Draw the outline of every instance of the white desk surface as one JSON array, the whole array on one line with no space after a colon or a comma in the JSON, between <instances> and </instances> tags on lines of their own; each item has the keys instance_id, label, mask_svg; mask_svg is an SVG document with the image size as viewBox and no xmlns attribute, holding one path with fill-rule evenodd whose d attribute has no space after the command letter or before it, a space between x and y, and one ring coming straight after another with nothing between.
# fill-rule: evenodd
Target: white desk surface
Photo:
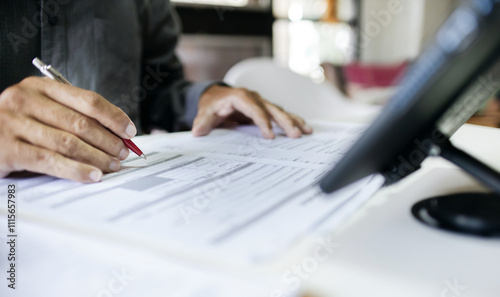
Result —
<instances>
[{"instance_id":1,"label":"white desk surface","mask_svg":"<svg viewBox=\"0 0 500 297\"><path fill-rule=\"evenodd\" d=\"M430 296L479 296L484 297L500 295L500 240L479 238L454 234L430 228L422 224L413 218L410 211L413 204L420 200L440 194L447 194L469 190L484 189L477 182L452 164L437 158L425 161L423 168L413 175L397 184L379 191L333 238L340 246L329 261L322 263L304 284L312 296ZM464 125L452 139L455 145L470 153L500 171L500 130L491 128L469 125Z\"/></svg>"},{"instance_id":2,"label":"white desk surface","mask_svg":"<svg viewBox=\"0 0 500 297\"><path fill-rule=\"evenodd\" d=\"M328 261L322 262L301 281L308 296L465 296L498 296L500 292L500 240L490 240L452 234L429 228L416 221L411 215L410 208L416 201L438 194L443 194L481 188L476 182L454 166L440 159L425 161L422 169L398 184L382 190L338 231L333 236L335 242L339 244ZM121 252L122 246L109 247L107 243L95 241L90 238L25 222L18 225L23 241L19 253L27 268L36 266L34 271L20 271L18 284L26 288L35 284L39 288L46 285L51 296L66 296L62 293L77 287L72 296L86 296L97 288L107 289L115 274L123 269L135 269L135 279L127 289L114 296L161 296L171 288L181 285L191 287L194 276L200 280L198 285L202 288L219 283L230 282L235 293L224 296L242 296L237 291L254 289L261 292L251 281L239 283L221 272L195 268L182 268L182 264L152 255L145 255L134 248ZM500 145L500 130L469 125L459 130L453 140L460 147L500 170L500 156L497 149ZM267 289L275 283L283 285L279 278L291 264L299 264L304 259L311 255L310 245L299 245L283 257L282 263L274 266L272 279L262 274L265 294L256 296L273 296ZM46 241L58 242L59 251L50 250L46 245ZM88 276L91 270L92 282L75 279L78 275ZM165 283L175 275L179 281ZM213 293L195 296L223 296ZM5 247L0 247L1 254L5 255ZM100 252L88 254L89 249ZM52 284L45 282L54 279Z\"/></svg>"}]
</instances>

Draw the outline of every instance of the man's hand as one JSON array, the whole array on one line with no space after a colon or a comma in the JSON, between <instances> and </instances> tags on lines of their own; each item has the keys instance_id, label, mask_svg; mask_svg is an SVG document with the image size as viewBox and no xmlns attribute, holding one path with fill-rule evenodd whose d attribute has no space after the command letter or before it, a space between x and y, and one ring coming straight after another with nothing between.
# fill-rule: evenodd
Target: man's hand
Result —
<instances>
[{"instance_id":1,"label":"man's hand","mask_svg":"<svg viewBox=\"0 0 500 297\"><path fill-rule=\"evenodd\" d=\"M198 114L194 121L192 132L194 136L202 136L206 135L214 128L229 120L240 123L250 123L253 121L259 128L265 139L273 139L275 136L272 130L271 122L273 121L279 125L285 132L288 137L293 138L301 137L302 134L308 134L312 133L312 128L306 124L302 118L288 112L264 99L257 93L241 88L233 88L215 85L206 90L200 99L198 109Z\"/></svg>"},{"instance_id":2,"label":"man's hand","mask_svg":"<svg viewBox=\"0 0 500 297\"><path fill-rule=\"evenodd\" d=\"M137 133L135 126L125 113L96 93L43 78L30 77L0 93L0 142L2 146L0 153L0 178L12 172L25 170L83 182L99 182L104 172L119 171L120 161L128 156L129 152L119 137L130 139Z\"/></svg>"}]
</instances>

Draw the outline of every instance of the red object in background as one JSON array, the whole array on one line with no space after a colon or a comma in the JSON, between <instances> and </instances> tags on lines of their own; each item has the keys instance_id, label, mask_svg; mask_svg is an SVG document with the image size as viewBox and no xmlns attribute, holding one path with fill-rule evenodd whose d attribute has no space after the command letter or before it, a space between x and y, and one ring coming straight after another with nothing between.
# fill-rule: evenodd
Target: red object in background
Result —
<instances>
[{"instance_id":1,"label":"red object in background","mask_svg":"<svg viewBox=\"0 0 500 297\"><path fill-rule=\"evenodd\" d=\"M344 66L343 71L347 82L357 84L364 88L377 87L387 87L396 85L404 74L408 65L407 61L396 65L375 65L355 63Z\"/></svg>"}]
</instances>

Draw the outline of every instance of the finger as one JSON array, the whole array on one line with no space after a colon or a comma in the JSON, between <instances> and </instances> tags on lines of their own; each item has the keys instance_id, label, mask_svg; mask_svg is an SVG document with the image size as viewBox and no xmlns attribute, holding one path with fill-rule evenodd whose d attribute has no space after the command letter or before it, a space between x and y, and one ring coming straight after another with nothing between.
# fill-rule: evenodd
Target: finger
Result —
<instances>
[{"instance_id":1,"label":"finger","mask_svg":"<svg viewBox=\"0 0 500 297\"><path fill-rule=\"evenodd\" d=\"M289 114L282 109L272 104L268 104L268 109L273 119L285 132L288 137L293 138L298 138L302 136L302 130L298 126L294 118Z\"/></svg>"},{"instance_id":2,"label":"finger","mask_svg":"<svg viewBox=\"0 0 500 297\"><path fill-rule=\"evenodd\" d=\"M102 151L110 155L117 157L121 160L128 158L129 150L125 146L122 140L117 136L105 128L95 120L79 113L69 110L64 110L65 107L54 102L49 102L48 105L59 105L56 109L61 109L58 113L60 116L56 119L51 119L44 115L36 115L35 118L42 122L70 133L77 136L85 142Z\"/></svg>"},{"instance_id":3,"label":"finger","mask_svg":"<svg viewBox=\"0 0 500 297\"><path fill-rule=\"evenodd\" d=\"M97 167L104 172L113 172L120 170L120 163L118 159L107 154L95 148L84 142L77 137L69 133L46 126L34 120L24 117L16 116L12 118L12 125L23 129L16 130L15 135L26 142L52 151L74 160Z\"/></svg>"},{"instance_id":4,"label":"finger","mask_svg":"<svg viewBox=\"0 0 500 297\"><path fill-rule=\"evenodd\" d=\"M26 93L18 95L12 95L6 104L12 109L31 116L40 122L55 128L66 131L78 136L79 138L104 152L124 160L128 156L129 151L124 145L121 139L106 129L94 119L90 118L39 93L26 91Z\"/></svg>"},{"instance_id":5,"label":"finger","mask_svg":"<svg viewBox=\"0 0 500 297\"><path fill-rule=\"evenodd\" d=\"M60 178L69 179L74 181L87 183L98 182L102 179L103 174L98 168L66 158L61 155L54 152L25 143L21 141L17 141L15 150L17 151L16 156L18 156L14 162L13 171L20 171L25 170L54 176Z\"/></svg>"},{"instance_id":6,"label":"finger","mask_svg":"<svg viewBox=\"0 0 500 297\"><path fill-rule=\"evenodd\" d=\"M78 88L70 85L66 85L49 79L41 79L29 78L25 80L35 80L34 84L38 84L46 95L56 101L81 113L91 118L96 119L99 123L108 128L113 132L120 137L127 139L134 137L137 132L136 127L127 115L120 109L112 104L96 93Z\"/></svg>"},{"instance_id":7,"label":"finger","mask_svg":"<svg viewBox=\"0 0 500 297\"><path fill-rule=\"evenodd\" d=\"M256 100L254 97L246 96L238 96L233 100L233 104L234 108L249 118L252 119L256 126L258 126L265 139L273 139L275 136L272 130L271 120L271 116L269 112L260 100Z\"/></svg>"},{"instance_id":8,"label":"finger","mask_svg":"<svg viewBox=\"0 0 500 297\"><path fill-rule=\"evenodd\" d=\"M194 120L193 123L192 133L195 137L208 135L208 134L213 128L218 126L223 120L223 118L218 116L215 114L210 112L204 111L200 111Z\"/></svg>"},{"instance_id":9,"label":"finger","mask_svg":"<svg viewBox=\"0 0 500 297\"><path fill-rule=\"evenodd\" d=\"M313 131L312 127L307 124L302 118L294 114L288 113L288 114L294 121L297 127L305 134L311 134Z\"/></svg>"},{"instance_id":10,"label":"finger","mask_svg":"<svg viewBox=\"0 0 500 297\"><path fill-rule=\"evenodd\" d=\"M294 125L300 129L301 133L307 134L311 134L313 131L312 127L305 122L302 118L294 114L286 112L284 109L279 106L272 103L264 99L261 99L264 101L267 108L271 113L273 115L280 113L278 114L283 114L287 116L293 121Z\"/></svg>"}]
</instances>

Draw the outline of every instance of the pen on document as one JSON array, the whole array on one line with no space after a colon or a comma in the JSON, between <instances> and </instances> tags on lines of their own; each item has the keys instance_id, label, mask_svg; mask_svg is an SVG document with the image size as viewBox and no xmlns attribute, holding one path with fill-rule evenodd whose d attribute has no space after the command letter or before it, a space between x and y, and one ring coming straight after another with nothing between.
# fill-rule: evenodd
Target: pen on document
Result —
<instances>
[{"instance_id":1,"label":"pen on document","mask_svg":"<svg viewBox=\"0 0 500 297\"><path fill-rule=\"evenodd\" d=\"M72 85L69 81L65 78L54 68L50 65L47 65L37 58L35 58L32 62L34 66L38 68L41 72L41 73L50 78L57 81L65 84ZM147 159L145 154L130 140L128 139L122 139L126 147L136 154L144 159Z\"/></svg>"}]
</instances>

